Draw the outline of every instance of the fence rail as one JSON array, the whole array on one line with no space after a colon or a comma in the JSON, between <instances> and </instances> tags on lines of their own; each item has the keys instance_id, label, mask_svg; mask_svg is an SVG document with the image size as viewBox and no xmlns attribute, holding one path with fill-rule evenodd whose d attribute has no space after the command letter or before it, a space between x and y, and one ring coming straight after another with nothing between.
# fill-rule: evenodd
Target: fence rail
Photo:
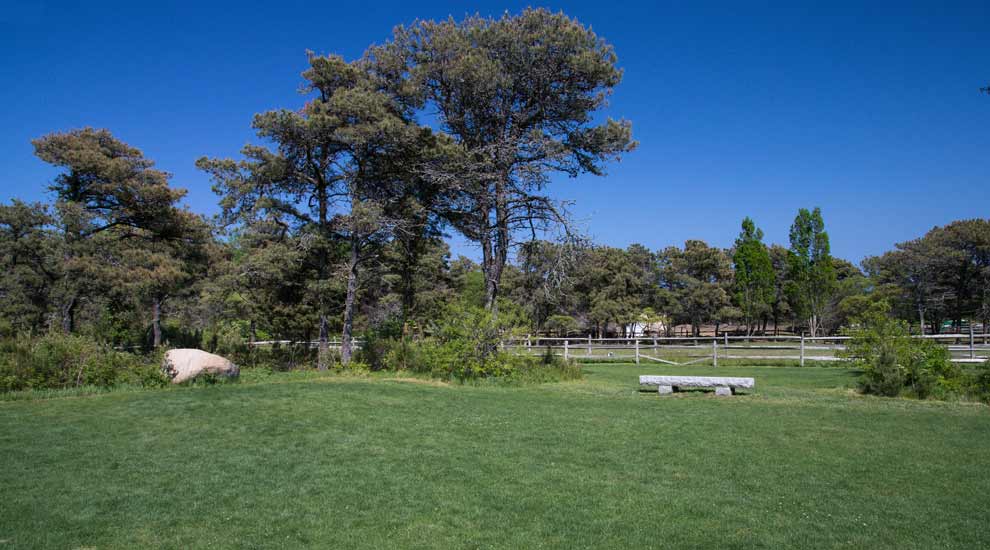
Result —
<instances>
[{"instance_id":1,"label":"fence rail","mask_svg":"<svg viewBox=\"0 0 990 550\"><path fill-rule=\"evenodd\" d=\"M510 340L505 343L505 348L517 353L534 354L549 353L578 360L628 359L638 364L645 361L676 365L684 365L708 362L717 367L720 360L783 361L795 361L804 366L808 361L821 362L849 360L842 355L849 337L841 336L814 337L802 336L735 336L723 335L718 337L643 337L621 338L528 337ZM911 337L937 340L949 350L952 361L958 363L977 363L987 361L990 356L990 334L942 334Z\"/></svg>"},{"instance_id":2,"label":"fence rail","mask_svg":"<svg viewBox=\"0 0 990 550\"><path fill-rule=\"evenodd\" d=\"M265 340L252 342L247 344L249 346L305 346L316 349L319 345L319 340L305 341L307 340ZM331 349L339 349L342 345L341 340L328 340L328 347ZM352 339L352 347L357 350L363 342L359 339Z\"/></svg>"},{"instance_id":3,"label":"fence rail","mask_svg":"<svg viewBox=\"0 0 990 550\"><path fill-rule=\"evenodd\" d=\"M503 342L503 349L517 353L539 355L549 352L559 356L579 360L604 360L627 359L636 363L649 362L676 365L685 365L709 362L716 367L720 361L743 360L759 362L774 361L797 361L802 367L808 362L828 362L849 360L841 355L849 336L810 337L806 336L736 336L722 335L717 337L641 337L621 338L553 337L532 336L524 338L509 339ZM980 363L990 359L990 333L984 334L962 334L916 335L911 337L937 340L949 350L952 361L958 363ZM254 346L280 345L318 347L319 341L270 340L253 342ZM330 349L340 349L340 340L330 340ZM362 342L356 338L353 342L354 349L360 349Z\"/></svg>"}]
</instances>

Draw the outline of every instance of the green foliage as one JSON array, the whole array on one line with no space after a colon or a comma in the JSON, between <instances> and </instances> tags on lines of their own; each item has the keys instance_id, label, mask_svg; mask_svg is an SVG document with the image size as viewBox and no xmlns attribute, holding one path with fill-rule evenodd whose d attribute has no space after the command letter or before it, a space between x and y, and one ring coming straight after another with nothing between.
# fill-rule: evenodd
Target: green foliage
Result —
<instances>
[{"instance_id":1,"label":"green foliage","mask_svg":"<svg viewBox=\"0 0 990 550\"><path fill-rule=\"evenodd\" d=\"M249 324L246 320L223 320L215 326L203 332L203 349L216 354L229 357L240 356L248 352Z\"/></svg>"},{"instance_id":2,"label":"green foliage","mask_svg":"<svg viewBox=\"0 0 990 550\"><path fill-rule=\"evenodd\" d=\"M502 339L518 333L524 324L524 320L508 311L502 311L497 317L485 308L471 307L455 304L450 307L433 329L437 353L433 358L436 363L431 370L435 373L445 373L451 378L464 379L502 376L509 373L513 368L508 355L499 349ZM500 304L507 310L506 304Z\"/></svg>"},{"instance_id":3,"label":"green foliage","mask_svg":"<svg viewBox=\"0 0 990 550\"><path fill-rule=\"evenodd\" d=\"M821 321L830 302L835 287L836 275L830 252L829 238L825 229L820 207L813 210L800 209L790 229L790 249L788 257L788 270L790 302L796 313L801 317L808 319L810 333L814 336L821 332Z\"/></svg>"},{"instance_id":4,"label":"green foliage","mask_svg":"<svg viewBox=\"0 0 990 550\"><path fill-rule=\"evenodd\" d=\"M500 313L496 316L483 307L456 303L449 305L444 314L431 328L431 335L423 338L406 338L384 330L366 335L358 359L367 362L367 368L378 370L384 369L426 374L432 377L463 382L474 380L495 379L505 382L540 382L580 378L580 370L576 365L550 355L545 357L524 357L501 350L501 343L504 338L520 335L525 318L511 303L503 300L499 306Z\"/></svg>"},{"instance_id":5,"label":"green foliage","mask_svg":"<svg viewBox=\"0 0 990 550\"><path fill-rule=\"evenodd\" d=\"M958 387L962 372L951 363L948 349L930 340L911 338L906 322L892 318L889 314L889 306L885 301L874 305L855 321L856 327L848 333L852 337L844 354L854 359L864 372L861 382L862 392L892 397L906 392L921 399L949 392Z\"/></svg>"},{"instance_id":6,"label":"green foliage","mask_svg":"<svg viewBox=\"0 0 990 550\"><path fill-rule=\"evenodd\" d=\"M990 404L990 359L988 361L964 372L964 376L960 384L962 391L971 398L977 400Z\"/></svg>"},{"instance_id":7,"label":"green foliage","mask_svg":"<svg viewBox=\"0 0 990 550\"><path fill-rule=\"evenodd\" d=\"M459 273L455 271L456 281L458 288L461 302L468 306L472 306L483 307L485 303L485 288L484 275L481 270L472 265L470 270Z\"/></svg>"},{"instance_id":8,"label":"green foliage","mask_svg":"<svg viewBox=\"0 0 990 550\"><path fill-rule=\"evenodd\" d=\"M731 311L729 294L727 289L731 289L732 277L732 266L730 260L724 251L699 240L687 240L682 250L676 247L669 247L660 254L661 276L661 283L677 306L673 308L675 321L690 323L695 334L699 333L701 324L712 321L724 321Z\"/></svg>"},{"instance_id":9,"label":"green foliage","mask_svg":"<svg viewBox=\"0 0 990 550\"><path fill-rule=\"evenodd\" d=\"M983 320L985 324L990 324L990 220L981 219L955 221L943 227L934 228L920 238L896 244L896 249L877 257L868 258L864 263L877 283L884 286L898 315L903 318L917 320L919 324L928 326L928 331L935 333L941 331L944 321L951 320L957 328L965 317L975 317Z\"/></svg>"},{"instance_id":10,"label":"green foliage","mask_svg":"<svg viewBox=\"0 0 990 550\"><path fill-rule=\"evenodd\" d=\"M568 315L551 315L546 321L544 326L547 330L551 331L559 336L565 336L569 333L576 330L579 326L578 322L572 317Z\"/></svg>"},{"instance_id":11,"label":"green foliage","mask_svg":"<svg viewBox=\"0 0 990 550\"><path fill-rule=\"evenodd\" d=\"M747 325L747 331L751 333L755 322L769 310L774 296L774 269L768 249L762 241L763 233L748 216L743 220L740 234L736 241L733 257L734 268L735 298L741 310Z\"/></svg>"},{"instance_id":12,"label":"green foliage","mask_svg":"<svg viewBox=\"0 0 990 550\"><path fill-rule=\"evenodd\" d=\"M243 346L224 356L243 369L254 369L278 372L301 370L317 367L317 349L305 343L293 344L283 344L279 343L268 346ZM331 353L330 361L337 361L337 355Z\"/></svg>"},{"instance_id":13,"label":"green foliage","mask_svg":"<svg viewBox=\"0 0 990 550\"><path fill-rule=\"evenodd\" d=\"M573 177L583 173L603 175L606 163L635 149L630 122L594 117L623 75L612 47L575 19L543 9L527 9L517 15L506 14L496 19L474 15L461 20L419 21L410 26L397 26L392 40L369 51L375 73L386 80L394 93L416 108L431 108L444 135L443 160L432 169L442 179L462 182L449 191L454 198L445 216L451 225L482 248L486 307L495 307L503 272L519 229L553 229L567 223L565 210L544 192L552 172L562 172Z\"/></svg>"},{"instance_id":14,"label":"green foliage","mask_svg":"<svg viewBox=\"0 0 990 550\"><path fill-rule=\"evenodd\" d=\"M587 307L587 317L604 331L610 323L625 326L636 321L644 304L649 281L644 275L644 267L633 261L633 254L619 248L602 246L590 249L582 261L584 266L578 276L577 291L586 293ZM636 245L632 245L629 250L635 250Z\"/></svg>"},{"instance_id":15,"label":"green foliage","mask_svg":"<svg viewBox=\"0 0 990 550\"><path fill-rule=\"evenodd\" d=\"M0 337L10 337L20 332L36 330L44 324L52 296L52 281L50 274L55 269L57 258L55 243L50 226L52 219L46 206L39 203L29 204L14 199L9 206L0 204L0 295L3 299L0 303Z\"/></svg>"},{"instance_id":16,"label":"green foliage","mask_svg":"<svg viewBox=\"0 0 990 550\"><path fill-rule=\"evenodd\" d=\"M160 364L129 353L120 352L82 336L51 333L40 337L22 336L0 342L0 391L9 391L31 389L54 389L87 386L110 387L122 383L151 386L160 386L164 384L164 377L160 372Z\"/></svg>"},{"instance_id":17,"label":"green foliage","mask_svg":"<svg viewBox=\"0 0 990 550\"><path fill-rule=\"evenodd\" d=\"M403 346L405 342L401 320L393 319L388 322L383 323L375 328L364 331L361 335L361 346L356 355L357 360L363 362L372 370L382 370L389 367L388 355L394 350Z\"/></svg>"}]
</instances>

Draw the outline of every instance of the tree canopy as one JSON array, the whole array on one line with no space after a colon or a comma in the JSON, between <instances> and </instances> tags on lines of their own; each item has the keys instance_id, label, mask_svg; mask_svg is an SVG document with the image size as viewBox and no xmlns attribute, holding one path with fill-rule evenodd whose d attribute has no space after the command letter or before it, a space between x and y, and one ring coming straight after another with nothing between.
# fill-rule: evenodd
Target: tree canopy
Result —
<instances>
[{"instance_id":1,"label":"tree canopy","mask_svg":"<svg viewBox=\"0 0 990 550\"><path fill-rule=\"evenodd\" d=\"M612 47L575 19L542 9L528 9L517 15L506 15L497 19L475 16L460 20L420 21L410 26L397 27L392 40L370 51L380 74L402 77L392 88L404 90L415 107L430 106L437 114L439 130L451 136L456 145L447 161L433 168L431 176L444 182L454 196L445 218L468 239L480 244L486 287L486 306L495 309L502 275L518 232L545 230L568 225L567 211L543 192L551 173L560 172L573 176L583 173L604 174L604 164L635 148L629 121L608 120L595 125L592 114L602 108L622 74Z\"/></svg>"}]
</instances>

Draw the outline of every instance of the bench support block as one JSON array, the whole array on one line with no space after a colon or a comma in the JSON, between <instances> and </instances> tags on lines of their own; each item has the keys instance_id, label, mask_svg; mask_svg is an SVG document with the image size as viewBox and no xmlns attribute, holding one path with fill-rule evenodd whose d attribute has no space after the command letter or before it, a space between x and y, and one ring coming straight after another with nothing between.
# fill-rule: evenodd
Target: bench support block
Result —
<instances>
[{"instance_id":1,"label":"bench support block","mask_svg":"<svg viewBox=\"0 0 990 550\"><path fill-rule=\"evenodd\" d=\"M728 396L733 395L732 388L725 386L720 386L715 388L715 395L720 396Z\"/></svg>"},{"instance_id":2,"label":"bench support block","mask_svg":"<svg viewBox=\"0 0 990 550\"><path fill-rule=\"evenodd\" d=\"M673 393L673 387L669 385L658 385L658 394L662 395L671 394Z\"/></svg>"}]
</instances>

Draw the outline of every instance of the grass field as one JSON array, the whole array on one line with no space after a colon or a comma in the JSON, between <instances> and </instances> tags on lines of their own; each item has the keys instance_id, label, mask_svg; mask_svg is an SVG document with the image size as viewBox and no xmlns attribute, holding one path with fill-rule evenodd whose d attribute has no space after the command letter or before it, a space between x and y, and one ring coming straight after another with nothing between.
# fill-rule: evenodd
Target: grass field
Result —
<instances>
[{"instance_id":1,"label":"grass field","mask_svg":"<svg viewBox=\"0 0 990 550\"><path fill-rule=\"evenodd\" d=\"M712 373L712 369L593 364L583 381L522 388L451 386L420 380L282 375L238 384L0 403L0 548L659 548L663 547L778 548L976 548L990 545L990 408L982 405L868 398L851 392L855 373L842 368L722 367L718 374L756 377L757 389L749 394L716 399L711 393L687 392L664 398L636 390L637 374Z\"/></svg>"}]
</instances>

